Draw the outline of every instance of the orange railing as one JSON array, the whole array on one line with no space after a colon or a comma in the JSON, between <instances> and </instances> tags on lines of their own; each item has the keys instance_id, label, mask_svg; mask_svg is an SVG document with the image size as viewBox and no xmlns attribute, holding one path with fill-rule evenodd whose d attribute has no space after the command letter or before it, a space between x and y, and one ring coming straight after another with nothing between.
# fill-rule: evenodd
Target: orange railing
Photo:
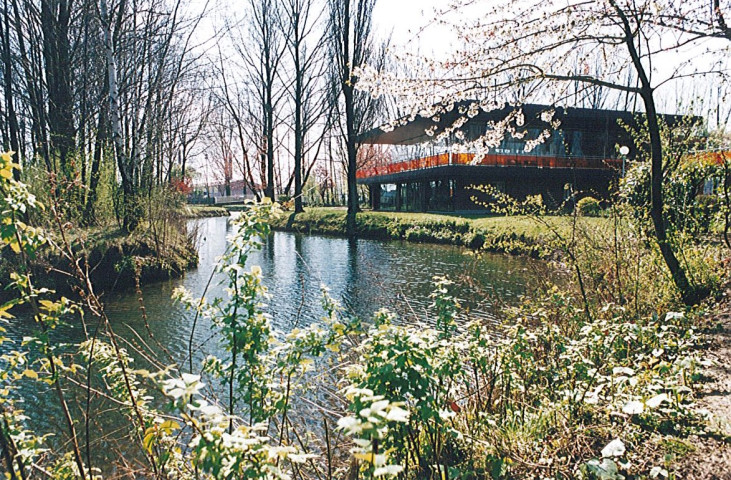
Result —
<instances>
[{"instance_id":1,"label":"orange railing","mask_svg":"<svg viewBox=\"0 0 731 480\"><path fill-rule=\"evenodd\" d=\"M622 160L591 157L567 157L493 154L485 155L482 159L475 161L475 154L469 153L451 153L451 162L449 152L426 157L359 169L357 173L357 178L361 179L393 174L448 165L514 166L521 167L598 169L621 168Z\"/></svg>"},{"instance_id":2,"label":"orange railing","mask_svg":"<svg viewBox=\"0 0 731 480\"><path fill-rule=\"evenodd\" d=\"M692 152L691 157L701 162L718 165L722 164L726 161L731 160L731 150L719 149L721 150L711 150Z\"/></svg>"}]
</instances>

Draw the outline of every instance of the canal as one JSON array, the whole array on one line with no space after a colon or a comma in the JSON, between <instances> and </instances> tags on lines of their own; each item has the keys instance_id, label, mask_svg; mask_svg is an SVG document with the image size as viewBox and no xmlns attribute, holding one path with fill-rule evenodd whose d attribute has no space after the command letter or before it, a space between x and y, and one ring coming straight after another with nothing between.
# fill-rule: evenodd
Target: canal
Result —
<instances>
[{"instance_id":1,"label":"canal","mask_svg":"<svg viewBox=\"0 0 731 480\"><path fill-rule=\"evenodd\" d=\"M477 319L487 323L498 322L496 312L506 305L516 304L520 296L552 276L546 264L528 258L494 254L475 255L459 247L361 239L354 241L339 238L279 232L274 232L250 258L248 266L258 265L262 267L263 281L269 291L266 310L274 328L282 332L307 325L322 318L321 289L325 285L334 299L342 304L347 314L358 316L367 321L377 309L386 307L397 313L402 323L421 321L430 324L429 301L434 276L446 276L455 282L454 292L464 307L460 320ZM146 323L141 315L140 300L133 290L103 294L106 311L118 336L137 348L167 351L171 356L157 352L164 363L181 362L187 372L188 344L192 332L195 366L210 353L225 358L219 339L208 320L199 319L193 331L194 315L170 299L175 287L184 286L196 297L205 295L209 300L225 293L215 272L217 261L227 247L227 237L234 233L230 218L218 217L191 221L190 226L198 234L200 265L180 279L144 285L142 299L147 317ZM27 413L29 426L37 431L63 431L62 423L53 393L37 382L21 387L22 407ZM18 347L22 338L32 333L34 326L30 318L20 315L7 326L8 335L16 343L0 345L2 351ZM84 333L78 321L55 332L55 341L69 346L84 340ZM94 455L106 462L114 460L106 457L109 452L125 450L118 435L110 435L101 441L102 448ZM95 421L97 431L117 431L124 428L117 420L98 417ZM135 368L150 368L145 360L138 357Z\"/></svg>"}]
</instances>

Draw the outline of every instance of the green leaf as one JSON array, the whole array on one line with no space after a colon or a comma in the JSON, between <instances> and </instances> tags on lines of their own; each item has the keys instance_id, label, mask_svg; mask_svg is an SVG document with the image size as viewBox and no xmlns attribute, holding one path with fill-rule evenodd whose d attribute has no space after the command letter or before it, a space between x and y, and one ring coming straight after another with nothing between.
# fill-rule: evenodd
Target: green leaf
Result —
<instances>
[{"instance_id":1,"label":"green leaf","mask_svg":"<svg viewBox=\"0 0 731 480\"><path fill-rule=\"evenodd\" d=\"M13 306L11 305L4 305L0 307L0 318L11 319L15 317L7 311Z\"/></svg>"},{"instance_id":2,"label":"green leaf","mask_svg":"<svg viewBox=\"0 0 731 480\"><path fill-rule=\"evenodd\" d=\"M155 437L155 432L154 427L146 429L146 433L143 439L143 447L148 453L152 453L152 447Z\"/></svg>"}]
</instances>

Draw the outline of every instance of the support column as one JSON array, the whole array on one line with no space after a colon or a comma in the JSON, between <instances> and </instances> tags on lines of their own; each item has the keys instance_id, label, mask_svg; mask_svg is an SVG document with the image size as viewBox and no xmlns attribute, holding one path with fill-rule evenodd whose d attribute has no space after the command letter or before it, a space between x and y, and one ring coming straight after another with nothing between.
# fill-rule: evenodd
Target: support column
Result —
<instances>
[{"instance_id":1,"label":"support column","mask_svg":"<svg viewBox=\"0 0 731 480\"><path fill-rule=\"evenodd\" d=\"M454 212L456 210L455 205L455 194L456 182L452 179L448 179L447 182L447 186L449 198L449 202L450 210Z\"/></svg>"},{"instance_id":2,"label":"support column","mask_svg":"<svg viewBox=\"0 0 731 480\"><path fill-rule=\"evenodd\" d=\"M465 190L465 182L461 179L456 179L455 181L453 201L454 201L454 210L463 210L467 209L468 198L467 197L467 193Z\"/></svg>"},{"instance_id":3,"label":"support column","mask_svg":"<svg viewBox=\"0 0 731 480\"><path fill-rule=\"evenodd\" d=\"M421 182L419 185L419 190L420 208L421 212L425 212L428 210L430 193L430 182Z\"/></svg>"},{"instance_id":4,"label":"support column","mask_svg":"<svg viewBox=\"0 0 731 480\"><path fill-rule=\"evenodd\" d=\"M380 210L381 196L381 184L376 184L374 185L369 185L370 198L371 202L371 208L375 211Z\"/></svg>"},{"instance_id":5,"label":"support column","mask_svg":"<svg viewBox=\"0 0 731 480\"><path fill-rule=\"evenodd\" d=\"M396 211L401 211L402 207L402 184L397 182L396 187L396 198L395 207Z\"/></svg>"}]
</instances>

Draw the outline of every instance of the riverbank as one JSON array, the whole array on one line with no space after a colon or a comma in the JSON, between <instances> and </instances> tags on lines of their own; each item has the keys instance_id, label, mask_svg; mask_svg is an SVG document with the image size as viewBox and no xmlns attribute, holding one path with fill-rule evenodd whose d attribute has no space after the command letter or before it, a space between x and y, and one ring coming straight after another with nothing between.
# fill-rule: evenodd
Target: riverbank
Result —
<instances>
[{"instance_id":1,"label":"riverbank","mask_svg":"<svg viewBox=\"0 0 731 480\"><path fill-rule=\"evenodd\" d=\"M87 258L92 282L97 289L103 290L133 286L137 275L141 284L178 277L198 264L198 253L194 238L180 226L168 225L162 232L149 228L138 228L135 232L128 234L119 229L110 231L96 230L82 232L74 241L74 248L83 257Z\"/></svg>"},{"instance_id":2,"label":"riverbank","mask_svg":"<svg viewBox=\"0 0 731 480\"><path fill-rule=\"evenodd\" d=\"M135 286L138 279L141 284L178 277L198 264L198 253L193 236L176 226L168 225L163 231L142 227L129 234L118 228L100 227L68 230L65 235L83 271L87 271L97 293ZM42 249L31 265L38 286L49 288L66 295L71 294L78 281L74 266L68 258L57 249ZM0 283L8 284L11 272L16 271L15 256L6 256L0 264ZM13 291L3 289L0 293L0 300L6 300L12 297ZM57 233L51 233L50 238L57 246L64 243Z\"/></svg>"},{"instance_id":3,"label":"riverbank","mask_svg":"<svg viewBox=\"0 0 731 480\"><path fill-rule=\"evenodd\" d=\"M133 287L138 280L142 284L179 277L198 264L198 245L196 245L195 232L188 231L184 220L228 216L229 212L223 207L211 206L183 205L170 220L157 219L153 224L142 225L130 235L115 225L89 228L77 228L65 233L73 249L82 261L82 265L87 264L92 283L98 292ZM72 272L72 265L58 253L41 255L37 262L36 274L49 272L41 277L47 279L49 286L62 292L68 291L73 283L64 272ZM62 243L60 239L55 239L56 244Z\"/></svg>"},{"instance_id":4,"label":"riverbank","mask_svg":"<svg viewBox=\"0 0 731 480\"><path fill-rule=\"evenodd\" d=\"M542 217L543 225L532 218L526 216L458 215L398 212L367 211L358 214L356 218L357 235L362 238L400 240L425 243L449 244L494 252L527 255L536 258L546 258L552 256L557 249L557 234L565 237L571 233L574 218L566 216ZM308 208L304 213L287 213L271 223L275 230L341 236L346 236L346 210L341 208ZM607 220L603 218L578 217L577 222L586 227L601 228L607 224Z\"/></svg>"},{"instance_id":5,"label":"riverbank","mask_svg":"<svg viewBox=\"0 0 731 480\"><path fill-rule=\"evenodd\" d=\"M229 211L224 207L212 205L184 205L181 209L181 215L186 218L190 219L228 216L230 215Z\"/></svg>"}]
</instances>

